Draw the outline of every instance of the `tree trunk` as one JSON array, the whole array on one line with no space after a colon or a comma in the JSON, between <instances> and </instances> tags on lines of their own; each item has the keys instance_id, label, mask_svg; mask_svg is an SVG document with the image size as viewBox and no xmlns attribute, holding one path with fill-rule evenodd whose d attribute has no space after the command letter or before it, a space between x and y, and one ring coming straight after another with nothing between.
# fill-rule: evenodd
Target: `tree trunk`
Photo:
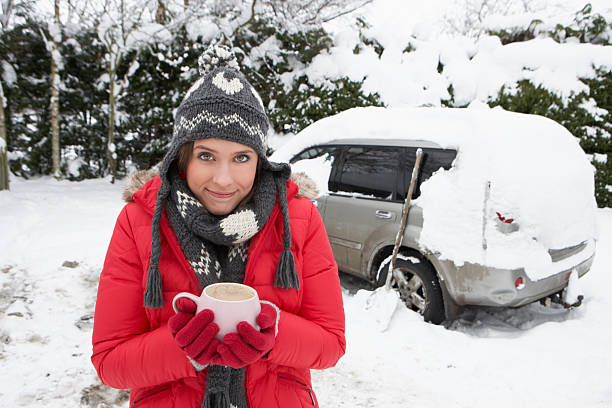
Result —
<instances>
[{"instance_id":1,"label":"tree trunk","mask_svg":"<svg viewBox=\"0 0 612 408\"><path fill-rule=\"evenodd\" d=\"M52 152L53 176L57 179L61 178L60 165L60 153L59 130L59 80L58 65L56 59L59 52L59 45L56 40L55 36L52 35L51 75L51 120ZM57 29L59 29L59 0L55 0L55 24L57 24Z\"/></svg>"},{"instance_id":2,"label":"tree trunk","mask_svg":"<svg viewBox=\"0 0 612 408\"><path fill-rule=\"evenodd\" d=\"M52 83L51 90L51 120L52 152L53 176L58 179L61 178L60 167L60 157L59 134L59 79L57 69L57 65L53 57L51 60L51 79ZM54 43L53 47L55 48L56 44Z\"/></svg>"},{"instance_id":3,"label":"tree trunk","mask_svg":"<svg viewBox=\"0 0 612 408\"><path fill-rule=\"evenodd\" d=\"M112 61L109 65L109 112L108 135L108 143L107 148L109 168L111 179L111 183L114 183L116 176L116 148L114 142L115 114L115 106L116 102L115 97L115 89L116 67L112 67Z\"/></svg>"},{"instance_id":4,"label":"tree trunk","mask_svg":"<svg viewBox=\"0 0 612 408\"><path fill-rule=\"evenodd\" d=\"M2 85L0 82L0 190L9 190L9 172L7 152L8 149L5 120L4 101L4 97Z\"/></svg>"},{"instance_id":5,"label":"tree trunk","mask_svg":"<svg viewBox=\"0 0 612 408\"><path fill-rule=\"evenodd\" d=\"M156 15L156 22L159 24L165 24L167 21L167 13L166 8L162 0L158 0L157 10Z\"/></svg>"}]
</instances>

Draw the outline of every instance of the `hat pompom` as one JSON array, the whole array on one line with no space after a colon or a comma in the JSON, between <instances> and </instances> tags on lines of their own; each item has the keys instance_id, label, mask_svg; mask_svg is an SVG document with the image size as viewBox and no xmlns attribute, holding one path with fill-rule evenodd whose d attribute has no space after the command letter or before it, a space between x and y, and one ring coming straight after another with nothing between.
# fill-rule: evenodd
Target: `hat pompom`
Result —
<instances>
[{"instance_id":1,"label":"hat pompom","mask_svg":"<svg viewBox=\"0 0 612 408\"><path fill-rule=\"evenodd\" d=\"M239 65L235 55L231 49L226 46L220 45L211 45L198 59L199 72L202 77L216 69L214 68L224 67L228 67L239 71Z\"/></svg>"}]
</instances>

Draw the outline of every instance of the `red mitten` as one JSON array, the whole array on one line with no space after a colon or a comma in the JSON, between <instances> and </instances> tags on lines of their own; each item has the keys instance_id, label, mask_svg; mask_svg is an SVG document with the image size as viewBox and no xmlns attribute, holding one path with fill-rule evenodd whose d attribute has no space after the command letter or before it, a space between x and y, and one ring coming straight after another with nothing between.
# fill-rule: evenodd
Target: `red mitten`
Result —
<instances>
[{"instance_id":1,"label":"red mitten","mask_svg":"<svg viewBox=\"0 0 612 408\"><path fill-rule=\"evenodd\" d=\"M206 365L210 363L213 356L216 352L220 341L214 337L218 333L219 329L217 324L212 322L214 317L213 312L209 309L205 309L196 314L197 306L193 301L187 298L181 298L176 302L176 306L179 312L168 320L168 327L178 346L193 360L202 365Z\"/></svg>"},{"instance_id":2,"label":"red mitten","mask_svg":"<svg viewBox=\"0 0 612 408\"><path fill-rule=\"evenodd\" d=\"M213 364L228 366L237 369L250 364L258 360L265 354L272 349L275 343L278 313L276 307L262 301L261 306L261 312L256 319L261 331L256 330L253 326L244 321L239 323L237 326L238 333L229 333L224 336L223 341L217 348L217 353L212 359Z\"/></svg>"}]
</instances>

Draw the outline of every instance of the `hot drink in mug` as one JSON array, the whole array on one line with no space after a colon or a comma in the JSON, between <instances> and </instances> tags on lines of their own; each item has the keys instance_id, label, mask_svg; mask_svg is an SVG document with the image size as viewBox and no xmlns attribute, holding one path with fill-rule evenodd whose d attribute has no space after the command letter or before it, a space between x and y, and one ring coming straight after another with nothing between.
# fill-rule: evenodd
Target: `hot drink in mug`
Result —
<instances>
[{"instance_id":1,"label":"hot drink in mug","mask_svg":"<svg viewBox=\"0 0 612 408\"><path fill-rule=\"evenodd\" d=\"M173 309L178 312L176 306L176 302L179 298L184 297L188 298L195 302L197 306L196 314L205 309L211 309L214 314L214 322L220 327L216 337L221 340L225 334L232 332L236 332L236 326L240 321L245 321L257 329L256 318L261 310L259 299L256 291L249 286L243 284L230 282L221 282L207 286L199 297L187 292L183 292L176 295L173 300Z\"/></svg>"}]
</instances>

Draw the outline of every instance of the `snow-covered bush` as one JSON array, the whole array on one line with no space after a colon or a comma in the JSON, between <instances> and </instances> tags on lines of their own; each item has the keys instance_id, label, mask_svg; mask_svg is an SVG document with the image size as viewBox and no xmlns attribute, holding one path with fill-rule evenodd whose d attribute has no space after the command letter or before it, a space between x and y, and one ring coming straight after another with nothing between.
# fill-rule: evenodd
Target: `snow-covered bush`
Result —
<instances>
[{"instance_id":1,"label":"snow-covered bush","mask_svg":"<svg viewBox=\"0 0 612 408\"><path fill-rule=\"evenodd\" d=\"M287 31L270 19L255 19L247 29L239 32L234 40L234 44L239 50L238 58L242 62L245 74L258 90L267 109L274 130L279 133L296 133L315 121L353 107L364 106L382 106L382 102L376 93L366 93L362 88L363 80L357 81L342 76L314 83L302 72L320 54L328 53L333 44L333 38L323 29L318 27L296 32Z\"/></svg>"},{"instance_id":2,"label":"snow-covered bush","mask_svg":"<svg viewBox=\"0 0 612 408\"><path fill-rule=\"evenodd\" d=\"M489 6L478 20L479 37L441 37L432 31L433 24L410 12L418 7L399 0L385 0L331 23L289 24L266 7L213 14L213 9L187 16L180 8L167 15L164 38L141 37L139 46L123 53L113 82L117 101L113 147L118 162L117 177L129 172L128 166L149 167L161 160L171 136L173 111L197 74L197 56L212 42L222 42L234 48L245 74L259 92L268 111L274 132L279 135L297 132L317 120L356 106L435 106L464 107L478 102L515 111L540 114L560 122L581 140L582 147L592 157L596 173L598 205L612 206L611 129L612 95L611 61L612 15L601 8L595 9L588 4L573 12L567 8L562 19L526 11L523 15L493 15L502 3L472 0L466 2ZM101 44L95 27L64 26L61 48L64 64L60 74L60 146L77 146L64 152L63 175L71 179L98 177L108 174L109 100L108 49ZM27 177L51 172L50 121L50 60L42 38L48 26L32 17L3 32L0 44L0 66L6 99L8 157L13 174ZM69 170L78 158L78 172Z\"/></svg>"},{"instance_id":3,"label":"snow-covered bush","mask_svg":"<svg viewBox=\"0 0 612 408\"><path fill-rule=\"evenodd\" d=\"M596 198L599 206L612 208L612 71L598 68L595 78L580 78L581 82L588 86L588 92L573 93L569 98L563 98L559 95L527 80L519 81L515 88L502 87L497 98L489 102L490 107L499 105L508 110L524 113L532 113L548 117L560 123L579 139L584 151L593 157L592 162L595 168ZM572 23L567 25L557 24L551 29L542 29L543 21L534 19L528 26L511 30L490 31L490 34L500 37L502 44L525 41L538 37L550 37L560 43L573 42L597 44L610 46L612 39L612 21L608 21L601 14L593 13L591 4L587 4L575 14Z\"/></svg>"}]
</instances>

